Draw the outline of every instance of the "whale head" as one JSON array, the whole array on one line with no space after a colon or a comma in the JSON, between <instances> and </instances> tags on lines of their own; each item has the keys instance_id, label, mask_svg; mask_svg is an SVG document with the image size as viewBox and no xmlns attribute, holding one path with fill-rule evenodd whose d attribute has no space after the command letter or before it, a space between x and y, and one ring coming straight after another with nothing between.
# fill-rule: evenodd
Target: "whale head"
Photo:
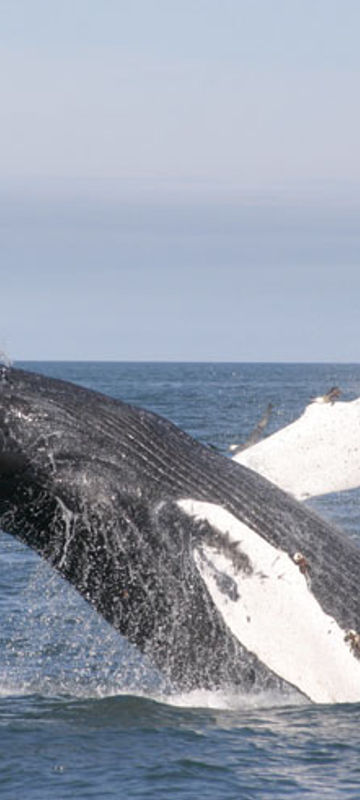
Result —
<instances>
[{"instance_id":1,"label":"whale head","mask_svg":"<svg viewBox=\"0 0 360 800\"><path fill-rule=\"evenodd\" d=\"M38 497L42 513L52 505L53 509L63 502L75 509L80 497L84 503L87 487L90 496L92 484L93 499L95 490L93 483L97 470L91 470L93 452L101 455L100 441L96 441L96 423L91 414L91 403L83 403L80 411L79 406L81 402L77 394L73 397L68 384L54 381L43 376L3 367L0 382L0 502L1 524L8 523L11 517L16 528L25 524L30 538L30 527L33 527L33 539L27 543L37 549L36 538L39 522L31 526ZM31 511L28 520L19 520L26 511ZM102 495L98 487L97 496Z\"/></svg>"}]
</instances>

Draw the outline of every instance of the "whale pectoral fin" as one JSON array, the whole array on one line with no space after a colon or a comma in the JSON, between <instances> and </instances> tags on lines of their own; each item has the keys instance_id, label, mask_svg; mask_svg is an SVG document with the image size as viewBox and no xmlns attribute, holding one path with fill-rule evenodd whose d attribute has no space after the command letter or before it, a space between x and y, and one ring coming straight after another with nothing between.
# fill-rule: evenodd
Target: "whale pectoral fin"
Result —
<instances>
[{"instance_id":1,"label":"whale pectoral fin","mask_svg":"<svg viewBox=\"0 0 360 800\"><path fill-rule=\"evenodd\" d=\"M298 552L292 559L288 553L277 548L219 504L198 501L182 500L178 504L190 517L208 524L213 530L213 541L209 537L196 549L195 562L220 616L245 648L256 655L268 668L316 702L351 701L359 695L360 666L347 645L343 628L325 611L312 591L308 573L309 563L302 553ZM344 673L348 677L344 685ZM333 634L329 638L329 628Z\"/></svg>"},{"instance_id":2,"label":"whale pectoral fin","mask_svg":"<svg viewBox=\"0 0 360 800\"><path fill-rule=\"evenodd\" d=\"M331 493L360 488L360 398L350 402L333 402L312 403L307 406L303 414L293 422L265 439L244 450L236 451L233 457L235 461L259 473L276 485L301 500Z\"/></svg>"}]
</instances>

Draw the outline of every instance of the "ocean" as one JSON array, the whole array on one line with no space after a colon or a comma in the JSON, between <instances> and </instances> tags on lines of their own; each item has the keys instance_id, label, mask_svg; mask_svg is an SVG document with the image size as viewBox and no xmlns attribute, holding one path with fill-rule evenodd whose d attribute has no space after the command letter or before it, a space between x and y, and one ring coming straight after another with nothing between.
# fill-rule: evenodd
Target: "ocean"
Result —
<instances>
[{"instance_id":1,"label":"ocean","mask_svg":"<svg viewBox=\"0 0 360 800\"><path fill-rule=\"evenodd\" d=\"M54 800L100 798L206 798L210 800L260 800L290 798L360 799L360 704L318 705L298 701L289 706L289 698L270 693L257 696L198 691L183 695L166 692L156 671L36 555L8 535L0 532L0 799ZM311 398L339 385L346 401L360 396L360 364L271 364L56 362L25 363L16 365L82 384L164 415L200 441L227 454L230 443L244 441L271 401L273 408L267 434L294 420ZM311 500L311 506L360 542L360 489Z\"/></svg>"}]
</instances>

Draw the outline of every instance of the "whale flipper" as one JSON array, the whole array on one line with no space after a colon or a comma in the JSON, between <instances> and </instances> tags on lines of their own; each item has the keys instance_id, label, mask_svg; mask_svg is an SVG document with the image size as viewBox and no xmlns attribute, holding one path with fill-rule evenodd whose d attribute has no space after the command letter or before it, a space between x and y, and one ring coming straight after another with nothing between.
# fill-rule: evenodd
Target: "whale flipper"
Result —
<instances>
[{"instance_id":1,"label":"whale flipper","mask_svg":"<svg viewBox=\"0 0 360 800\"><path fill-rule=\"evenodd\" d=\"M360 398L350 402L333 402L339 394L336 386L328 394L307 406L303 414L292 423L246 450L237 451L233 457L236 462L251 468L300 500L333 492L338 492L360 487Z\"/></svg>"}]
</instances>

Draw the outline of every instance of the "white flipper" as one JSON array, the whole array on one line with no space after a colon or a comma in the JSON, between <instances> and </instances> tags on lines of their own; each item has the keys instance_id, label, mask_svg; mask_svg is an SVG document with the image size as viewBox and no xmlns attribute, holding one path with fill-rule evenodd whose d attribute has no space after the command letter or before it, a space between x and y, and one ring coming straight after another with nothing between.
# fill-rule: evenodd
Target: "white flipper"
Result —
<instances>
[{"instance_id":1,"label":"white flipper","mask_svg":"<svg viewBox=\"0 0 360 800\"><path fill-rule=\"evenodd\" d=\"M294 422L253 446L239 452L234 456L234 460L261 474L284 490L301 500L316 496L360 487L360 398L351 402L321 403L315 402L307 406L303 414Z\"/></svg>"},{"instance_id":2,"label":"white flipper","mask_svg":"<svg viewBox=\"0 0 360 800\"><path fill-rule=\"evenodd\" d=\"M244 570L237 567L227 547L221 548L218 542L203 544L194 550L196 565L220 614L232 632L250 652L255 653L263 663L315 702L360 702L360 661L353 653L347 641L346 633L331 616L325 613L311 590L311 583L288 554L272 545L262 537L219 505L188 499L178 501L179 507L194 519L207 521L213 529L222 533L231 544L237 544L241 552L248 558L252 569ZM226 587L225 581L234 588L231 593Z\"/></svg>"}]
</instances>

